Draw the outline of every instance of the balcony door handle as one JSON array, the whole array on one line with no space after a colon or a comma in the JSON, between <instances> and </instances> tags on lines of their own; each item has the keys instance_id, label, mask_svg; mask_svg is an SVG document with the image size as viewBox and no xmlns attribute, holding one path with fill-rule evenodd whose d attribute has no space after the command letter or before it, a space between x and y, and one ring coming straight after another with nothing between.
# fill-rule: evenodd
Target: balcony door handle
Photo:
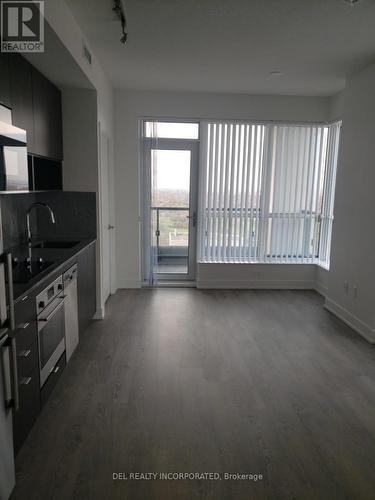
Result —
<instances>
[{"instance_id":1,"label":"balcony door handle","mask_svg":"<svg viewBox=\"0 0 375 500\"><path fill-rule=\"evenodd\" d=\"M187 215L189 216L185 217L192 220L192 222L193 227L195 227L197 222L197 216L196 212L192 212L194 213L191 215Z\"/></svg>"}]
</instances>

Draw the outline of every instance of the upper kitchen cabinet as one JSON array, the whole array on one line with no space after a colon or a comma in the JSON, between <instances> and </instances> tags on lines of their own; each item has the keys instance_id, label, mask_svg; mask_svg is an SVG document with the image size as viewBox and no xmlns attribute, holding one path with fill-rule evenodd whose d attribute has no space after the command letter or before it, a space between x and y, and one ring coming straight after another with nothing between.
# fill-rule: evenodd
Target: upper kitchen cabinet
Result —
<instances>
[{"instance_id":1,"label":"upper kitchen cabinet","mask_svg":"<svg viewBox=\"0 0 375 500\"><path fill-rule=\"evenodd\" d=\"M9 57L9 73L10 93L12 113L12 119L14 125L27 131L27 141L28 151L32 153L36 153L34 138L34 120L32 78L31 72L32 67L24 58L17 54L11 54Z\"/></svg>"},{"instance_id":2,"label":"upper kitchen cabinet","mask_svg":"<svg viewBox=\"0 0 375 500\"><path fill-rule=\"evenodd\" d=\"M60 90L38 71L32 67L32 82L33 96L34 118L34 153L51 159L59 160L63 159L62 126L61 94Z\"/></svg>"},{"instance_id":3,"label":"upper kitchen cabinet","mask_svg":"<svg viewBox=\"0 0 375 500\"><path fill-rule=\"evenodd\" d=\"M10 84L9 79L9 55L5 53L0 53L0 104L4 105L11 108Z\"/></svg>"},{"instance_id":4,"label":"upper kitchen cabinet","mask_svg":"<svg viewBox=\"0 0 375 500\"><path fill-rule=\"evenodd\" d=\"M26 130L27 134L27 140L28 152L36 155L55 160L62 160L63 156L62 137L62 115L60 90L21 56L14 54L0 54L0 102L12 109L12 119L14 125Z\"/></svg>"}]
</instances>

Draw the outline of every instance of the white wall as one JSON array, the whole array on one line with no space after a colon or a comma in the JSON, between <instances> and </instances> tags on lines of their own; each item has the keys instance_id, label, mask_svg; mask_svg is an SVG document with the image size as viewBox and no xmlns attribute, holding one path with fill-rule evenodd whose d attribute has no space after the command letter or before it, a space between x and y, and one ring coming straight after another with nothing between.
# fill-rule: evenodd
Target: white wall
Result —
<instances>
[{"instance_id":1,"label":"white wall","mask_svg":"<svg viewBox=\"0 0 375 500\"><path fill-rule=\"evenodd\" d=\"M345 90L343 90L332 96L330 100L329 111L329 119L333 121L336 120L340 120L342 119L344 103L344 94Z\"/></svg>"},{"instance_id":2,"label":"white wall","mask_svg":"<svg viewBox=\"0 0 375 500\"><path fill-rule=\"evenodd\" d=\"M64 187L74 190L91 190L97 192L98 212L97 275L97 302L98 308L97 317L102 317L105 310L102 287L102 275L103 269L108 269L102 263L102 251L104 239L110 240L111 235L101 222L102 203L108 204L108 197L113 198L113 161L108 164L108 172L104 173L111 181L109 193L104 193L101 188L101 180L104 174L100 171L98 140L98 123L110 140L110 144L113 145L113 127L114 123L113 104L113 90L110 82L92 51L92 61L91 66L83 56L83 43L84 37L80 28L65 2L61 0L46 0L45 5L45 17L48 23L48 31L51 39L45 41L57 47L62 45L81 72L94 90L94 94L82 93L82 104L78 99L80 91L85 92L77 87L70 89L66 86L66 77L61 82L63 93L64 148L66 172L64 176ZM49 58L47 49L44 58L49 61L49 67L44 73L48 76L49 71L57 84L62 75L59 67L64 59L60 59L56 53L53 59ZM79 145L78 140L82 132L85 149L79 152ZM74 81L80 81L84 80L75 69ZM113 268L112 278L113 288L116 288L115 280L116 274ZM115 254L114 249L111 253L111 260L115 262ZM58 37L59 43L54 40L52 36ZM88 114L80 115L80 109ZM113 150L109 156L113 160ZM114 220L114 214L112 214L112 225ZM66 66L68 72L71 68ZM74 132L79 136L74 137ZM95 106L93 99L95 95Z\"/></svg>"},{"instance_id":3,"label":"white wall","mask_svg":"<svg viewBox=\"0 0 375 500\"><path fill-rule=\"evenodd\" d=\"M307 97L263 96L160 92L115 91L115 194L117 227L116 233L117 274L119 288L135 287L139 286L141 277L140 226L140 186L138 120L143 117L243 119L316 122L329 120L330 98ZM227 280L228 276L224 267L204 267L200 269L198 274L202 286L206 286L210 279ZM279 271L276 264L261 271L261 279L269 282L287 280L286 270ZM312 271L306 266L301 266L288 281L303 282L310 283ZM249 274L249 281L255 279ZM254 264L247 267L254 269Z\"/></svg>"},{"instance_id":4,"label":"white wall","mask_svg":"<svg viewBox=\"0 0 375 500\"><path fill-rule=\"evenodd\" d=\"M340 96L343 122L337 176L335 203L335 218L333 228L330 270L326 277L327 288L326 295L326 306L350 324L365 337L375 342L375 241L374 221L375 207L375 90L375 64L350 78L345 89ZM350 286L347 293L344 287L346 280ZM355 290L357 286L357 297Z\"/></svg>"},{"instance_id":5,"label":"white wall","mask_svg":"<svg viewBox=\"0 0 375 500\"><path fill-rule=\"evenodd\" d=\"M329 120L332 121L338 120L342 120L343 115L344 95L344 90L334 95L330 98L329 105ZM315 273L315 289L324 296L327 296L328 287L329 271L319 266L316 266Z\"/></svg>"},{"instance_id":6,"label":"white wall","mask_svg":"<svg viewBox=\"0 0 375 500\"><path fill-rule=\"evenodd\" d=\"M63 184L64 190L75 191L98 191L97 160L98 155L97 146L97 94L95 90L73 88L69 87L62 89L63 140L64 150Z\"/></svg>"},{"instance_id":7,"label":"white wall","mask_svg":"<svg viewBox=\"0 0 375 500\"><path fill-rule=\"evenodd\" d=\"M199 288L226 289L254 289L258 288L287 289L315 289L315 265L303 264L294 265L290 264L219 264L211 263L209 264L199 264L198 269L197 285Z\"/></svg>"}]
</instances>

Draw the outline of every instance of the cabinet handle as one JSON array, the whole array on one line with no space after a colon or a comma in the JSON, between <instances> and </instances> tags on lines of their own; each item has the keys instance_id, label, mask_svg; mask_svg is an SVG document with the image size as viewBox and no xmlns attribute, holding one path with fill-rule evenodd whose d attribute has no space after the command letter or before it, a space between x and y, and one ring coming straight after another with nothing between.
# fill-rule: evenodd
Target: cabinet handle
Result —
<instances>
[{"instance_id":1,"label":"cabinet handle","mask_svg":"<svg viewBox=\"0 0 375 500\"><path fill-rule=\"evenodd\" d=\"M58 373L58 372L60 368L58 365L56 368L55 366L55 369L53 371L55 374Z\"/></svg>"},{"instance_id":2,"label":"cabinet handle","mask_svg":"<svg viewBox=\"0 0 375 500\"><path fill-rule=\"evenodd\" d=\"M19 330L23 330L27 328L29 328L27 327L31 324L28 322L21 324L16 328Z\"/></svg>"},{"instance_id":3,"label":"cabinet handle","mask_svg":"<svg viewBox=\"0 0 375 500\"><path fill-rule=\"evenodd\" d=\"M21 385L27 385L31 382L32 378L30 377L25 377L21 379L20 384Z\"/></svg>"},{"instance_id":4,"label":"cabinet handle","mask_svg":"<svg viewBox=\"0 0 375 500\"><path fill-rule=\"evenodd\" d=\"M28 350L24 350L20 352L19 357L22 358L26 358L30 355L31 351L30 349L26 349Z\"/></svg>"},{"instance_id":5,"label":"cabinet handle","mask_svg":"<svg viewBox=\"0 0 375 500\"><path fill-rule=\"evenodd\" d=\"M24 301L28 299L28 295L27 295L20 300L23 301Z\"/></svg>"}]
</instances>

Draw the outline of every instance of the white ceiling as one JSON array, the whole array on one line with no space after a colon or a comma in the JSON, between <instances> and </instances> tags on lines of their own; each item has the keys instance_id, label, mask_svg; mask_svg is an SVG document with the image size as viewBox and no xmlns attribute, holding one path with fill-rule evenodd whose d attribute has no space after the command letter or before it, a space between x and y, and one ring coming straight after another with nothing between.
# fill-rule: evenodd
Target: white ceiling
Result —
<instances>
[{"instance_id":1,"label":"white ceiling","mask_svg":"<svg viewBox=\"0 0 375 500\"><path fill-rule=\"evenodd\" d=\"M124 0L128 24L128 43L125 47L119 40L121 36L120 24L112 9L112 0L66 0L100 62L116 88L263 94L314 95L332 95L344 87L347 76L375 60L375 0L361 0L353 8L343 0ZM283 76L270 76L271 71L281 71Z\"/></svg>"}]
</instances>

